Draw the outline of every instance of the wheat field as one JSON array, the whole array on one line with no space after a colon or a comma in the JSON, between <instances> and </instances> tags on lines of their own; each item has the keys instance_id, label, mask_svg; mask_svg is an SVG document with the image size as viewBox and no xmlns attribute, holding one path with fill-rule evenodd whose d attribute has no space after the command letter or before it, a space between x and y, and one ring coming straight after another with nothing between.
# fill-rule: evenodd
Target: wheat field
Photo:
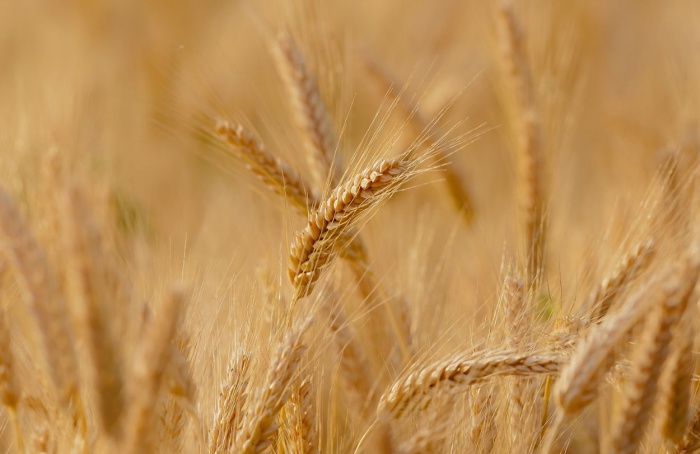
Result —
<instances>
[{"instance_id":1,"label":"wheat field","mask_svg":"<svg viewBox=\"0 0 700 454\"><path fill-rule=\"evenodd\" d=\"M697 376L700 254L700 174L700 4L692 0L646 1L308 0L40 1L0 1L0 290L0 453L700 453L700 381Z\"/></svg>"}]
</instances>

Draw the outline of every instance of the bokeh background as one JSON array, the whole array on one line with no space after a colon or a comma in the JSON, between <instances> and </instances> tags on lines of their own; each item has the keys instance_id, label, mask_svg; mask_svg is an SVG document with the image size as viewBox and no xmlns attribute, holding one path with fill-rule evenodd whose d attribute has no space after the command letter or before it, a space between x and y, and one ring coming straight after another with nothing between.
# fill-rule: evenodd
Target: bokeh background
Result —
<instances>
[{"instance_id":1,"label":"bokeh background","mask_svg":"<svg viewBox=\"0 0 700 454\"><path fill-rule=\"evenodd\" d=\"M471 140L449 157L473 193L476 224L466 228L439 191L440 171L430 172L383 207L362 229L382 281L410 297L420 351L431 354L460 345L470 348L486 335L497 308L502 271L517 254L517 200L512 127L496 29L496 7L491 2L454 0L320 1L153 0L143 1L53 1L0 1L0 182L17 201L55 265L61 261L52 226L46 157L58 153L69 175L87 189L107 231L113 233L116 253L138 296L150 305L171 281L184 281L192 290L185 327L196 343L193 360L202 401L212 406L230 353L241 344L266 352L277 300L290 291L285 274L289 238L304 222L250 177L243 166L214 153L199 132L212 128L211 118L222 117L246 123L268 147L307 176L289 101L269 49L279 30L290 30L303 48L342 136L340 153L345 162L354 162L357 154L388 155L397 150L362 150L363 136L379 129L374 118L388 111L385 94L368 75L363 61L369 57L382 65L430 119L441 113L439 128ZM628 246L644 236L635 230L645 216L640 210L668 150L683 150L687 165L694 161L698 145L700 101L700 4L692 0L650 1L517 1L516 8L524 29L543 132L542 154L549 233L546 253L548 294L558 311L569 312ZM337 266L331 276L348 306L353 306L352 282ZM22 310L10 301L6 305L19 322L13 329L20 339L31 338ZM402 117L389 113L384 130L402 124ZM26 373L31 375L30 359L24 358Z\"/></svg>"}]
</instances>

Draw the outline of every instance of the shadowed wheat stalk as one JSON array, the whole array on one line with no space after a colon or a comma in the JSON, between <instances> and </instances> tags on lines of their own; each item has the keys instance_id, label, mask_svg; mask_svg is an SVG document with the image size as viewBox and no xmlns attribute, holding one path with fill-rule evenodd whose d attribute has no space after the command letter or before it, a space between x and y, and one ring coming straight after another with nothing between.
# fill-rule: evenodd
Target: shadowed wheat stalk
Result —
<instances>
[{"instance_id":1,"label":"shadowed wheat stalk","mask_svg":"<svg viewBox=\"0 0 700 454\"><path fill-rule=\"evenodd\" d=\"M78 387L77 366L68 317L66 304L60 291L57 279L53 274L42 251L7 194L0 190L0 241L6 259L15 273L16 278L21 287L28 309L32 312L42 344L42 349L51 379L54 384L58 399L66 406L73 400L74 405L79 406L77 399Z\"/></svg>"},{"instance_id":2,"label":"shadowed wheat stalk","mask_svg":"<svg viewBox=\"0 0 700 454\"><path fill-rule=\"evenodd\" d=\"M138 453L148 453L153 449L154 437L153 428L156 416L156 404L164 386L165 376L172 358L171 343L175 336L184 302L184 295L179 291L174 291L165 297L158 314L149 324L143 338L140 351L134 365L130 382L131 395L126 419L127 423L124 445L125 452Z\"/></svg>"},{"instance_id":3,"label":"shadowed wheat stalk","mask_svg":"<svg viewBox=\"0 0 700 454\"><path fill-rule=\"evenodd\" d=\"M62 212L60 219L66 244L66 270L71 307L75 324L75 331L87 358L91 364L86 368L91 375L90 379L101 423L107 432L116 435L119 429L118 422L124 407L123 396L123 377L119 362L120 354L108 324L107 315L110 309L106 306L108 295L104 294L104 285L100 281L100 262L103 251L97 227L89 214L79 191L75 188L66 190L61 198Z\"/></svg>"}]
</instances>

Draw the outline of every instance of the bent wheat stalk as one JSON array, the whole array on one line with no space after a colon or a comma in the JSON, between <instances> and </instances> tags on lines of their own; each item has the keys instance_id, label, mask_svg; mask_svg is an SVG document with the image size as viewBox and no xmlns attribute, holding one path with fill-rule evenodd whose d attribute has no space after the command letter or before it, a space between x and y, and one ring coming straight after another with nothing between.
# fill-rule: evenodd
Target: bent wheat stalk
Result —
<instances>
[{"instance_id":1,"label":"bent wheat stalk","mask_svg":"<svg viewBox=\"0 0 700 454\"><path fill-rule=\"evenodd\" d=\"M379 408L388 410L395 418L424 405L433 393L440 391L455 393L465 391L471 386L497 376L531 376L557 373L563 357L549 352L531 354L508 351L496 351L482 354L466 355L461 354L447 360L441 361L415 371L395 382L381 398Z\"/></svg>"},{"instance_id":2,"label":"bent wheat stalk","mask_svg":"<svg viewBox=\"0 0 700 454\"><path fill-rule=\"evenodd\" d=\"M331 262L337 251L345 245L340 244L345 234L361 217L381 201L391 196L404 182L422 171L418 169L430 153L417 155L414 145L409 150L395 158L380 160L356 174L349 180L335 188L316 210L310 213L306 227L302 230L297 232L290 248L289 258L290 262L288 273L295 291L292 303L312 292L315 284L324 268Z\"/></svg>"},{"instance_id":3,"label":"bent wheat stalk","mask_svg":"<svg viewBox=\"0 0 700 454\"><path fill-rule=\"evenodd\" d=\"M224 120L220 120L216 127L217 132L226 142L239 158L243 160L250 171L259 177L263 184L279 196L289 200L299 213L306 218L312 207L320 205L320 199L308 190L301 177L280 159L274 156L240 124L235 126ZM343 251L343 256L366 269L367 261L365 247L359 239L353 237L353 233L348 231L347 246Z\"/></svg>"}]
</instances>

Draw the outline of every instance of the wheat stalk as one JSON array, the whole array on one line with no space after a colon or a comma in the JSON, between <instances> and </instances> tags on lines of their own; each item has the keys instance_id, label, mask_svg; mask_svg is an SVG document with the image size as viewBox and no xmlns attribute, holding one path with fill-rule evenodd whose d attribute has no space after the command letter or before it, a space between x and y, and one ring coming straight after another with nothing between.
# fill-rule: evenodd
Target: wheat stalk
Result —
<instances>
[{"instance_id":1,"label":"wheat stalk","mask_svg":"<svg viewBox=\"0 0 700 454\"><path fill-rule=\"evenodd\" d=\"M284 427L286 436L283 443L284 451L297 454L317 454L320 452L316 429L316 418L314 401L313 396L312 382L307 378L294 390L287 404L282 411L282 423Z\"/></svg>"},{"instance_id":2,"label":"wheat stalk","mask_svg":"<svg viewBox=\"0 0 700 454\"><path fill-rule=\"evenodd\" d=\"M543 269L545 234L544 199L542 183L541 154L541 131L530 67L527 60L526 42L524 33L516 15L511 2L503 2L500 9L499 20L503 57L507 74L515 100L518 140L516 154L519 170L518 191L523 219L522 232L525 246L527 279L532 284Z\"/></svg>"},{"instance_id":3,"label":"wheat stalk","mask_svg":"<svg viewBox=\"0 0 700 454\"><path fill-rule=\"evenodd\" d=\"M315 195L309 193L303 182L302 178L287 165L278 158L269 153L260 142L256 139L240 124L235 126L221 119L216 126L216 130L238 157L244 161L251 172L260 178L263 184L279 195L290 201L294 207L306 216L308 204L315 205L317 199Z\"/></svg>"},{"instance_id":4,"label":"wheat stalk","mask_svg":"<svg viewBox=\"0 0 700 454\"><path fill-rule=\"evenodd\" d=\"M670 348L672 333L686 309L689 300L697 281L700 268L696 265L690 265L681 271L680 281L665 283L663 290L664 297L661 301L661 305L655 308L649 319L633 363L632 379L625 390L623 404L613 434L612 442L615 452L626 453L635 453L642 438L658 391L658 381Z\"/></svg>"},{"instance_id":5,"label":"wheat stalk","mask_svg":"<svg viewBox=\"0 0 700 454\"><path fill-rule=\"evenodd\" d=\"M361 345L358 341L355 331L348 322L341 308L328 305L329 313L329 328L334 335L333 340L341 356L339 364L340 374L347 388L351 389L351 396L360 401L357 407L361 409L373 407L376 403L376 397L372 390L370 379L371 375L368 367L367 360Z\"/></svg>"},{"instance_id":6,"label":"wheat stalk","mask_svg":"<svg viewBox=\"0 0 700 454\"><path fill-rule=\"evenodd\" d=\"M48 366L48 373L55 387L59 400L66 406L72 399L78 407L77 397L78 389L77 364L72 342L72 335L66 315L66 304L60 291L58 283L48 264L43 252L33 237L10 198L4 191L0 190L0 241L7 261L12 267L23 294L25 302L33 315L43 347L44 360Z\"/></svg>"},{"instance_id":7,"label":"wheat stalk","mask_svg":"<svg viewBox=\"0 0 700 454\"><path fill-rule=\"evenodd\" d=\"M279 159L274 157L240 125L234 126L223 120L217 124L217 131L247 164L249 170L260 177L261 181L275 193L290 200L299 213L305 216L309 216L309 209L313 206L319 206L321 202L312 195L308 195L301 177L290 170L289 166ZM366 249L363 243L353 230L348 228L343 234L339 235L338 243L345 246L340 249L339 254L350 263L351 267L367 305L372 306L382 301L381 288L368 265ZM409 356L406 342L391 311L388 315L405 359Z\"/></svg>"},{"instance_id":8,"label":"wheat stalk","mask_svg":"<svg viewBox=\"0 0 700 454\"><path fill-rule=\"evenodd\" d=\"M157 317L151 321L146 331L141 345L141 349L136 358L130 382L131 396L126 420L128 421L124 443L125 452L135 453L145 453L151 451L153 444L153 434L152 428L155 424L156 406L161 392L165 384L165 378L172 356L172 343L175 337L181 312L184 302L184 295L179 291L172 291L164 300Z\"/></svg>"},{"instance_id":9,"label":"wheat stalk","mask_svg":"<svg viewBox=\"0 0 700 454\"><path fill-rule=\"evenodd\" d=\"M306 228L297 232L290 248L289 261L289 277L295 289L294 301L311 293L323 269L328 265L339 248L338 242L352 225L365 213L394 192L406 181L419 172L418 168L426 155L416 157L414 147L395 158L380 160L356 174L350 179L334 189L315 211L310 213Z\"/></svg>"},{"instance_id":10,"label":"wheat stalk","mask_svg":"<svg viewBox=\"0 0 700 454\"><path fill-rule=\"evenodd\" d=\"M248 394L250 355L239 351L232 358L228 373L222 386L217 400L214 420L209 439L209 454L226 454L232 449L235 438L241 426L242 413Z\"/></svg>"},{"instance_id":11,"label":"wheat stalk","mask_svg":"<svg viewBox=\"0 0 700 454\"><path fill-rule=\"evenodd\" d=\"M98 229L87 208L82 193L74 187L67 189L61 198L62 213L60 217L66 245L66 270L70 300L77 334L85 353L91 374L91 382L102 426L109 433L116 437L119 428L118 423L124 406L123 397L123 378L119 362L120 353L109 329L109 322L106 318L108 310L104 285L101 280L99 262L104 253Z\"/></svg>"},{"instance_id":12,"label":"wheat stalk","mask_svg":"<svg viewBox=\"0 0 700 454\"><path fill-rule=\"evenodd\" d=\"M613 349L622 338L641 320L647 315L649 309L655 303L660 302L663 296L659 291L658 286L664 278L671 279L674 271L672 269L648 283L641 289L633 293L626 299L618 312L605 318L600 325L593 326L589 329L585 339L579 343L568 364L563 368L554 388L555 400L560 411L567 414L572 414L581 410L590 404L596 396L598 384L602 377L612 365L609 360Z\"/></svg>"},{"instance_id":13,"label":"wheat stalk","mask_svg":"<svg viewBox=\"0 0 700 454\"><path fill-rule=\"evenodd\" d=\"M4 311L0 310L0 403L7 408L10 414L10 419L14 430L17 448L20 452L24 452L24 445L17 412L19 403L20 397L13 357L10 330L7 324L6 316Z\"/></svg>"},{"instance_id":14,"label":"wheat stalk","mask_svg":"<svg viewBox=\"0 0 700 454\"><path fill-rule=\"evenodd\" d=\"M248 407L241 421L241 428L236 435L235 442L236 453L249 454L262 452L271 444L278 428L275 419L290 396L296 380L295 374L302 356L307 348L302 339L309 322L305 322L297 328L293 328L288 331L284 339L278 346L265 379L255 395L247 401Z\"/></svg>"},{"instance_id":15,"label":"wheat stalk","mask_svg":"<svg viewBox=\"0 0 700 454\"><path fill-rule=\"evenodd\" d=\"M563 357L547 352L529 354L506 351L492 351L469 355L459 354L449 359L432 364L414 371L402 378L398 379L380 399L380 408L386 409L395 417L399 417L425 404L432 394L438 392L458 392L467 390L471 386L496 376L517 376L528 377L546 374L557 374Z\"/></svg>"},{"instance_id":16,"label":"wheat stalk","mask_svg":"<svg viewBox=\"0 0 700 454\"><path fill-rule=\"evenodd\" d=\"M488 453L492 451L497 435L497 428L494 423L495 421L495 406L496 396L488 386L484 386L479 388L471 388L471 427L469 428L468 433L472 447L478 452L483 453Z\"/></svg>"},{"instance_id":17,"label":"wheat stalk","mask_svg":"<svg viewBox=\"0 0 700 454\"><path fill-rule=\"evenodd\" d=\"M309 71L303 54L290 34L282 31L277 38L276 54L279 71L282 75L293 103L296 118L304 139L307 159L317 190L325 187L328 181L334 184L338 181L338 166L334 165L336 148L338 141L333 130L332 120L320 92L316 79Z\"/></svg>"},{"instance_id":18,"label":"wheat stalk","mask_svg":"<svg viewBox=\"0 0 700 454\"><path fill-rule=\"evenodd\" d=\"M615 268L590 295L586 307L591 308L594 314L592 318L595 321L602 319L607 313L612 304L624 287L626 285L640 275L648 266L651 262L654 256L656 248L653 239L649 239L637 244L629 253L625 255Z\"/></svg>"},{"instance_id":19,"label":"wheat stalk","mask_svg":"<svg viewBox=\"0 0 700 454\"><path fill-rule=\"evenodd\" d=\"M659 418L658 424L661 433L670 445L676 444L682 440L689 417L692 398L692 382L695 365L693 353L693 346L695 338L695 334L693 325L697 312L693 310L693 305L689 304L678 331L673 334L673 351L667 362L666 366L659 384L658 410Z\"/></svg>"}]
</instances>

